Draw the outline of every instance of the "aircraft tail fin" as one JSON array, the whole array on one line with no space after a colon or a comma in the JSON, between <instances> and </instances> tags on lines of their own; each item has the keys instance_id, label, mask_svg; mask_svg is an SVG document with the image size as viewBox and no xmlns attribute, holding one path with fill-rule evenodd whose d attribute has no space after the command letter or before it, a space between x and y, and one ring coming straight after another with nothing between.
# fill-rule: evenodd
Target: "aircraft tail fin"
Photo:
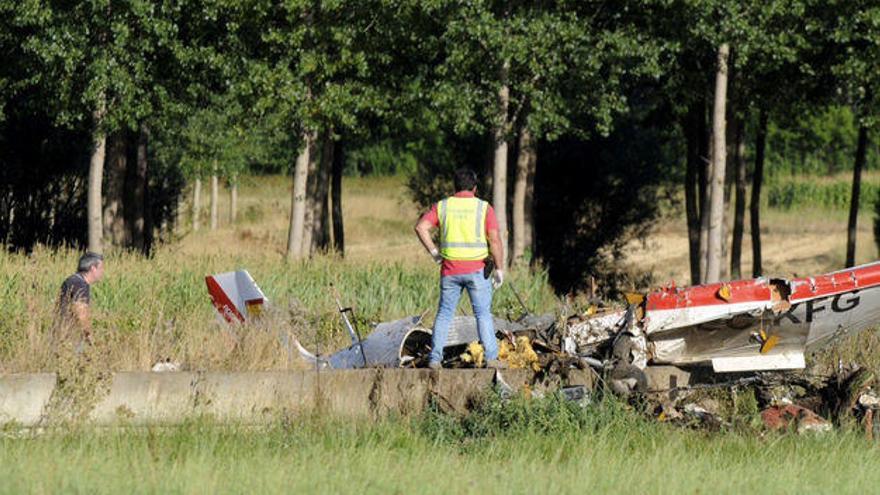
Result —
<instances>
[{"instance_id":1,"label":"aircraft tail fin","mask_svg":"<svg viewBox=\"0 0 880 495\"><path fill-rule=\"evenodd\" d=\"M258 316L269 301L251 276L246 270L235 271L205 276L206 283L212 303L222 318L229 323L241 323Z\"/></svg>"}]
</instances>

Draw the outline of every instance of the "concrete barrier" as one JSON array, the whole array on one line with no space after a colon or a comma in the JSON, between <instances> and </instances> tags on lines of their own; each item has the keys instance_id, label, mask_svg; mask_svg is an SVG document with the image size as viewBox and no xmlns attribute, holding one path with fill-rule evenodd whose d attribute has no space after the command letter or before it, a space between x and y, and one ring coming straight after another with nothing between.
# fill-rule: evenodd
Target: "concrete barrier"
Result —
<instances>
[{"instance_id":1,"label":"concrete barrier","mask_svg":"<svg viewBox=\"0 0 880 495\"><path fill-rule=\"evenodd\" d=\"M193 388L199 377L199 373L187 372L161 373L141 372L121 372L113 374L109 392L106 396L100 398L89 416L92 421L102 424L124 421L136 424L152 424L175 423L182 421L193 414Z\"/></svg>"},{"instance_id":2,"label":"concrete barrier","mask_svg":"<svg viewBox=\"0 0 880 495\"><path fill-rule=\"evenodd\" d=\"M0 424L16 423L25 426L32 426L37 424L42 418L56 385L56 377L54 373L30 373L26 374L16 374L0 375Z\"/></svg>"},{"instance_id":3,"label":"concrete barrier","mask_svg":"<svg viewBox=\"0 0 880 495\"><path fill-rule=\"evenodd\" d=\"M364 369L366 370L231 372L122 372L113 374L109 382L98 385L88 417L95 424L175 424L192 417L209 416L222 421L259 422L282 416L314 413L351 417L379 417L389 415L407 415L421 412L433 401L443 409L462 413L472 408L495 384L495 371L485 369L467 369L435 371L424 369ZM0 424L14 422L27 426L37 424L44 416L56 382L54 374L24 374L20 375L0 375ZM505 383L516 390L531 383L534 374L523 370L506 370L502 372ZM593 385L589 372L573 372L569 379L572 384Z\"/></svg>"}]
</instances>

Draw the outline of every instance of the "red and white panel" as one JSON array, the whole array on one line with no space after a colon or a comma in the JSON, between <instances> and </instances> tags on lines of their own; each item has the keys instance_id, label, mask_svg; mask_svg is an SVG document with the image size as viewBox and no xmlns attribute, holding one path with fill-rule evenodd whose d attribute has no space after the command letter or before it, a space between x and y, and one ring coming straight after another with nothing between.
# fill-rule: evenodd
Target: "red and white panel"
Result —
<instances>
[{"instance_id":1,"label":"red and white panel","mask_svg":"<svg viewBox=\"0 0 880 495\"><path fill-rule=\"evenodd\" d=\"M206 276L206 283L212 303L221 317L230 323L239 323L259 315L263 307L269 301L246 270L239 270L232 272L228 272Z\"/></svg>"}]
</instances>

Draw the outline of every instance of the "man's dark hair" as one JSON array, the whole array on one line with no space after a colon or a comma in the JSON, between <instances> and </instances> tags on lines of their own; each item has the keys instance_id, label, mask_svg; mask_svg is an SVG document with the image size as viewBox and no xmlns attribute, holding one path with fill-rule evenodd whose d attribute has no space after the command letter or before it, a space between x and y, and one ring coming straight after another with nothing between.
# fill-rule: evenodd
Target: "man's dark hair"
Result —
<instances>
[{"instance_id":1,"label":"man's dark hair","mask_svg":"<svg viewBox=\"0 0 880 495\"><path fill-rule=\"evenodd\" d=\"M88 272L92 267L97 265L103 261L103 256L100 254L92 252L87 252L81 256L78 262L77 272Z\"/></svg>"},{"instance_id":2,"label":"man's dark hair","mask_svg":"<svg viewBox=\"0 0 880 495\"><path fill-rule=\"evenodd\" d=\"M454 180L454 186L456 191L472 190L477 184L477 180L476 173L469 169L462 168L455 171Z\"/></svg>"}]
</instances>

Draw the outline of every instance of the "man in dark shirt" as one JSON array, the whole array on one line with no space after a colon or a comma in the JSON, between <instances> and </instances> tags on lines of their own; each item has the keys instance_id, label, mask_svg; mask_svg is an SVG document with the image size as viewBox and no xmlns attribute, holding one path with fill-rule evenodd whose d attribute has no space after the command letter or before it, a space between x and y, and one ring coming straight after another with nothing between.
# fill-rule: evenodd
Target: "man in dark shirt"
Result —
<instances>
[{"instance_id":1,"label":"man in dark shirt","mask_svg":"<svg viewBox=\"0 0 880 495\"><path fill-rule=\"evenodd\" d=\"M90 286L100 281L104 273L104 264L102 255L92 252L88 252L79 258L77 272L66 279L62 284L59 301L59 312L64 320L75 324L81 328L86 339L90 337L91 322L89 313L90 297Z\"/></svg>"}]
</instances>

